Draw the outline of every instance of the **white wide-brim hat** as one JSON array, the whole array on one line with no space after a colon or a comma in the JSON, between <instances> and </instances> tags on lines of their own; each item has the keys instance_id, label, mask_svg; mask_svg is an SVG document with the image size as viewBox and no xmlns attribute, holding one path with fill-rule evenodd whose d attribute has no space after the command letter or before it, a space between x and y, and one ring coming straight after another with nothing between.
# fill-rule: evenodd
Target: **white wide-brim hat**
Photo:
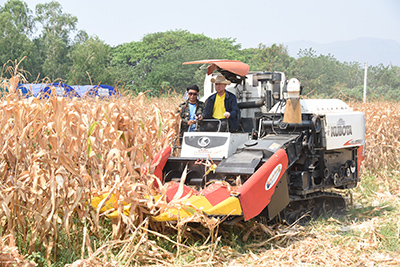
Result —
<instances>
[{"instance_id":1,"label":"white wide-brim hat","mask_svg":"<svg viewBox=\"0 0 400 267\"><path fill-rule=\"evenodd\" d=\"M217 83L229 85L232 83L228 80L226 80L224 76L220 75L219 74L216 78L212 78L211 81L212 83L219 84Z\"/></svg>"}]
</instances>

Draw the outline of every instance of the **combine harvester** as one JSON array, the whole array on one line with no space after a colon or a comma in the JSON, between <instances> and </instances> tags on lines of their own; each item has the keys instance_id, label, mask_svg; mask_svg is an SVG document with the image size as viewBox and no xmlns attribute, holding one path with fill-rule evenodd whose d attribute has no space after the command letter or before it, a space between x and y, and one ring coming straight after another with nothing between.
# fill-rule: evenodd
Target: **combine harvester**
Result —
<instances>
[{"instance_id":1,"label":"combine harvester","mask_svg":"<svg viewBox=\"0 0 400 267\"><path fill-rule=\"evenodd\" d=\"M269 221L277 218L292 223L308 213L308 218L317 218L322 215L330 216L343 215L346 207L346 201L337 190L354 188L360 180L359 175L360 165L364 157L365 135L365 121L363 113L354 111L342 101L337 99L300 99L301 88L299 80L293 78L287 81L283 72L249 72L249 66L239 61L227 60L201 60L183 64L208 64L208 72L205 80L204 99L215 91L210 80L220 73L233 83L225 89L236 94L240 111L240 129L236 132L184 132L181 147L170 147L160 152L156 159L161 161L154 174L167 186L167 201L180 202L181 208L171 209L152 218L158 221L170 221L179 220L199 212L211 217L218 217L229 222L243 219L247 221L257 216L265 217Z\"/></svg>"}]
</instances>

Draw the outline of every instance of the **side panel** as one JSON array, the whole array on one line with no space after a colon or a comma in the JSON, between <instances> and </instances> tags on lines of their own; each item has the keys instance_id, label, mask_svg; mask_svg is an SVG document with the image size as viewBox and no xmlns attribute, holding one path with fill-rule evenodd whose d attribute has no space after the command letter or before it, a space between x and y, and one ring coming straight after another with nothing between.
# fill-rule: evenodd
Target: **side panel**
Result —
<instances>
[{"instance_id":1,"label":"side panel","mask_svg":"<svg viewBox=\"0 0 400 267\"><path fill-rule=\"evenodd\" d=\"M326 123L325 127L326 141L326 149L331 150L346 147L351 147L364 145L365 141L365 120L363 112L352 112L350 113L334 113L326 114Z\"/></svg>"},{"instance_id":2,"label":"side panel","mask_svg":"<svg viewBox=\"0 0 400 267\"><path fill-rule=\"evenodd\" d=\"M275 190L275 188L288 166L288 158L284 149L279 149L238 189L239 197L245 219L248 220L256 216L262 212L264 208L268 205Z\"/></svg>"},{"instance_id":3,"label":"side panel","mask_svg":"<svg viewBox=\"0 0 400 267\"><path fill-rule=\"evenodd\" d=\"M277 215L288 205L290 201L289 196L289 192L287 178L288 174L286 172L282 177L277 185L274 193L271 198L271 201L267 207L268 214L268 218L271 220L272 219Z\"/></svg>"}]
</instances>

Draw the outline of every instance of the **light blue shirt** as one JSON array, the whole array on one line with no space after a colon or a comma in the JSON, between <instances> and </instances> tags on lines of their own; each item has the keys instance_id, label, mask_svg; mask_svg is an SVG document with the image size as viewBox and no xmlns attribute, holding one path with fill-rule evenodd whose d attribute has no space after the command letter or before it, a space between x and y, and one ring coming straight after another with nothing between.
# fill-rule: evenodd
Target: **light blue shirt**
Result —
<instances>
[{"instance_id":1,"label":"light blue shirt","mask_svg":"<svg viewBox=\"0 0 400 267\"><path fill-rule=\"evenodd\" d=\"M189 109L190 119L188 120L195 120L195 114L196 108L196 104L193 104L189 103ZM188 131L193 132L195 128L195 124L192 124L189 128L188 126Z\"/></svg>"}]
</instances>

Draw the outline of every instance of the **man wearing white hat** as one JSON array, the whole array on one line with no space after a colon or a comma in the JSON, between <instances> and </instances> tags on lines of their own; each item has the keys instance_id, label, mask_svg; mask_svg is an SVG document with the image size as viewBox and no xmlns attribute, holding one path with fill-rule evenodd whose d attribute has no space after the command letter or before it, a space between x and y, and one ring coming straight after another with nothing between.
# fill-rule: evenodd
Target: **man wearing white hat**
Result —
<instances>
[{"instance_id":1,"label":"man wearing white hat","mask_svg":"<svg viewBox=\"0 0 400 267\"><path fill-rule=\"evenodd\" d=\"M215 84L215 90L216 92L207 99L205 108L202 114L199 118L200 120L210 118L217 119L221 121L221 131L226 131L229 123L229 131L233 131L237 129L239 121L239 109L237 104L237 100L235 95L225 90L226 86L232 83L228 80L226 80L224 76L220 75L215 78L211 79L211 82Z\"/></svg>"}]
</instances>

